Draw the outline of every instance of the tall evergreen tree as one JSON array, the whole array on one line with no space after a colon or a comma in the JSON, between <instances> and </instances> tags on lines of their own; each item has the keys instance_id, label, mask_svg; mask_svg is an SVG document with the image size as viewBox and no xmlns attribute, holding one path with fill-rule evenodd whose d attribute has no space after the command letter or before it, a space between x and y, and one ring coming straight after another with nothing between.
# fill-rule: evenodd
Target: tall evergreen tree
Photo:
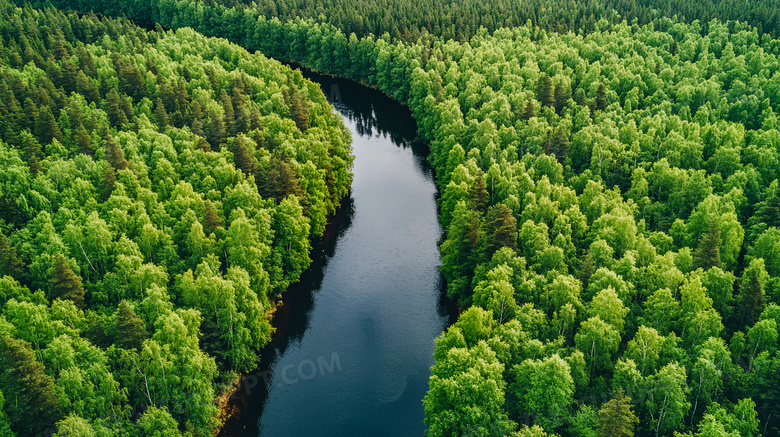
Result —
<instances>
[{"instance_id":1,"label":"tall evergreen tree","mask_svg":"<svg viewBox=\"0 0 780 437\"><path fill-rule=\"evenodd\" d=\"M161 132L165 130L166 127L170 125L170 120L164 104L163 103L161 98L157 98L155 106L155 115L157 119L157 124Z\"/></svg>"},{"instance_id":2,"label":"tall evergreen tree","mask_svg":"<svg viewBox=\"0 0 780 437\"><path fill-rule=\"evenodd\" d=\"M484 212L486 205L487 207L489 192L488 194L484 172L480 169L478 169L473 182L469 189L469 193L472 204L477 210Z\"/></svg>"},{"instance_id":3,"label":"tall evergreen tree","mask_svg":"<svg viewBox=\"0 0 780 437\"><path fill-rule=\"evenodd\" d=\"M537 86L537 100L544 106L553 106L555 103L552 80L545 72L541 77Z\"/></svg>"},{"instance_id":4,"label":"tall evergreen tree","mask_svg":"<svg viewBox=\"0 0 780 437\"><path fill-rule=\"evenodd\" d=\"M106 111L111 125L120 129L126 123L128 123L128 118L123 107L123 100L115 89L111 89L106 98Z\"/></svg>"},{"instance_id":5,"label":"tall evergreen tree","mask_svg":"<svg viewBox=\"0 0 780 437\"><path fill-rule=\"evenodd\" d=\"M740 280L740 291L737 300L737 306L735 314L738 318L738 329L753 325L757 321L759 316L763 311L766 304L765 287L768 276L765 269L763 259L753 259L745 270Z\"/></svg>"},{"instance_id":6,"label":"tall evergreen tree","mask_svg":"<svg viewBox=\"0 0 780 437\"><path fill-rule=\"evenodd\" d=\"M721 241L720 220L716 218L711 221L707 231L700 237L699 244L694 257L694 268L701 268L706 271L713 267L721 267L720 249Z\"/></svg>"},{"instance_id":7,"label":"tall evergreen tree","mask_svg":"<svg viewBox=\"0 0 780 437\"><path fill-rule=\"evenodd\" d=\"M535 110L532 99L528 99L523 112L522 117L525 120L529 120L534 117L535 117Z\"/></svg>"},{"instance_id":8,"label":"tall evergreen tree","mask_svg":"<svg viewBox=\"0 0 780 437\"><path fill-rule=\"evenodd\" d=\"M605 403L599 411L597 437L633 437L635 427L639 422L638 418L633 414L631 404L631 399L621 391L616 394L614 398Z\"/></svg>"},{"instance_id":9,"label":"tall evergreen tree","mask_svg":"<svg viewBox=\"0 0 780 437\"><path fill-rule=\"evenodd\" d=\"M277 155L272 159L271 164L266 181L266 196L271 197L279 201L288 195L293 194L303 199L302 191L299 184L296 171L284 160Z\"/></svg>"},{"instance_id":10,"label":"tall evergreen tree","mask_svg":"<svg viewBox=\"0 0 780 437\"><path fill-rule=\"evenodd\" d=\"M560 114L568 101L571 97L571 90L568 84L558 81L555 86L554 93L555 105L555 109L558 114Z\"/></svg>"},{"instance_id":11,"label":"tall evergreen tree","mask_svg":"<svg viewBox=\"0 0 780 437\"><path fill-rule=\"evenodd\" d=\"M0 277L7 275L19 279L23 272L24 264L18 257L15 249L5 235L0 230Z\"/></svg>"},{"instance_id":12,"label":"tall evergreen tree","mask_svg":"<svg viewBox=\"0 0 780 437\"><path fill-rule=\"evenodd\" d=\"M209 201L205 201L205 208L203 224L204 224L204 230L207 235L214 233L217 229L222 227L222 221L214 208L213 204Z\"/></svg>"},{"instance_id":13,"label":"tall evergreen tree","mask_svg":"<svg viewBox=\"0 0 780 437\"><path fill-rule=\"evenodd\" d=\"M290 106L291 117L295 121L296 125L301 132L305 132L309 127L309 121L308 108L305 102L303 102L298 92L293 92L291 99Z\"/></svg>"},{"instance_id":14,"label":"tall evergreen tree","mask_svg":"<svg viewBox=\"0 0 780 437\"><path fill-rule=\"evenodd\" d=\"M12 430L20 437L31 437L39 435L43 430L55 424L63 415L63 409L55 392L53 379L44 372L44 366L36 360L35 356L29 344L21 340L14 339L3 333L0 338L0 388L6 399L5 411L11 423Z\"/></svg>"},{"instance_id":15,"label":"tall evergreen tree","mask_svg":"<svg viewBox=\"0 0 780 437\"><path fill-rule=\"evenodd\" d=\"M501 202L488 208L484 221L484 257L489 260L496 251L502 247L508 247L514 249L517 247L517 222L510 209Z\"/></svg>"},{"instance_id":16,"label":"tall evergreen tree","mask_svg":"<svg viewBox=\"0 0 780 437\"><path fill-rule=\"evenodd\" d=\"M126 300L122 300L119 304L117 314L118 342L119 346L125 349L140 350L144 341L148 336L143 322Z\"/></svg>"},{"instance_id":17,"label":"tall evergreen tree","mask_svg":"<svg viewBox=\"0 0 780 437\"><path fill-rule=\"evenodd\" d=\"M606 109L607 104L606 97L606 91L604 85L600 84L597 90L596 98L594 103L596 110L602 110Z\"/></svg>"},{"instance_id":18,"label":"tall evergreen tree","mask_svg":"<svg viewBox=\"0 0 780 437\"><path fill-rule=\"evenodd\" d=\"M233 146L234 161L236 168L241 169L249 178L254 174L254 161L246 145L245 136L240 135L235 138Z\"/></svg>"},{"instance_id":19,"label":"tall evergreen tree","mask_svg":"<svg viewBox=\"0 0 780 437\"><path fill-rule=\"evenodd\" d=\"M76 135L76 142L78 146L78 152L90 155L94 153L94 151L92 148L92 139L83 124L79 124Z\"/></svg>"},{"instance_id":20,"label":"tall evergreen tree","mask_svg":"<svg viewBox=\"0 0 780 437\"><path fill-rule=\"evenodd\" d=\"M117 170L123 170L128 168L128 163L125 158L123 150L120 145L118 145L109 133L106 143L106 158L111 165Z\"/></svg>"},{"instance_id":21,"label":"tall evergreen tree","mask_svg":"<svg viewBox=\"0 0 780 437\"><path fill-rule=\"evenodd\" d=\"M38 139L41 144L49 144L54 138L62 144L63 138L63 134L52 113L49 107L42 107L37 114L35 125L35 133Z\"/></svg>"},{"instance_id":22,"label":"tall evergreen tree","mask_svg":"<svg viewBox=\"0 0 780 437\"><path fill-rule=\"evenodd\" d=\"M49 296L51 301L58 298L72 300L76 306L82 308L84 305L84 290L82 284L81 278L75 274L68 264L67 260L62 254L56 254L53 260L52 269L49 286Z\"/></svg>"},{"instance_id":23,"label":"tall evergreen tree","mask_svg":"<svg viewBox=\"0 0 780 437\"><path fill-rule=\"evenodd\" d=\"M566 135L563 131L561 127L558 127L555 132L550 141L550 151L557 159L561 160L567 157L569 153L570 144L569 140Z\"/></svg>"}]
</instances>

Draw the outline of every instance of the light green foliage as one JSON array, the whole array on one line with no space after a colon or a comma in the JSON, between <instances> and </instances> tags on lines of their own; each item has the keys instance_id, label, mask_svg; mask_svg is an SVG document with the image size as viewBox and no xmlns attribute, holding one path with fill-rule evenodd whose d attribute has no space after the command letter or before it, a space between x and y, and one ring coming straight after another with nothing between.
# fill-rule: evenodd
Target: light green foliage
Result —
<instances>
[{"instance_id":1,"label":"light green foliage","mask_svg":"<svg viewBox=\"0 0 780 437\"><path fill-rule=\"evenodd\" d=\"M574 384L569 364L556 354L550 357L540 360L527 360L512 368L514 383L509 389L520 399L518 405L513 407L513 411L528 412L535 416L535 423L546 429L554 429L560 426L570 413L570 407L573 402Z\"/></svg>"},{"instance_id":2,"label":"light green foliage","mask_svg":"<svg viewBox=\"0 0 780 437\"><path fill-rule=\"evenodd\" d=\"M265 57L187 29L169 32L148 32L125 20L18 7L0 0L0 19L5 25L0 50L0 121L0 320L8 371L30 374L28 381L5 379L2 388L11 429L21 435L37 433L59 421L59 435L181 435L210 435L217 429L216 378L219 371L252 369L273 330L266 316L269 299L275 299L309 267L310 239L323 234L327 219L348 192L352 177L351 137L320 91L297 72ZM136 423L129 418L130 406L152 405ZM36 426L20 426L23 415L36 416Z\"/></svg>"},{"instance_id":3,"label":"light green foliage","mask_svg":"<svg viewBox=\"0 0 780 437\"><path fill-rule=\"evenodd\" d=\"M623 332L626 316L630 310L624 306L614 289L610 287L597 293L593 299L589 304L589 309L588 314L592 317L598 317L609 324L619 333Z\"/></svg>"},{"instance_id":4,"label":"light green foliage","mask_svg":"<svg viewBox=\"0 0 780 437\"><path fill-rule=\"evenodd\" d=\"M689 390L687 383L686 368L677 363L669 363L647 379L647 398L645 406L651 421L650 428L654 431L656 436L662 435L672 429L678 429L692 405L687 398Z\"/></svg>"},{"instance_id":5,"label":"light green foliage","mask_svg":"<svg viewBox=\"0 0 780 437\"><path fill-rule=\"evenodd\" d=\"M621 340L620 333L613 327L602 320L598 315L590 318L581 324L579 330L575 336L575 343L577 347L585 356L590 367L592 376L595 369L602 370L611 365L611 357L616 352Z\"/></svg>"},{"instance_id":6,"label":"light green foliage","mask_svg":"<svg viewBox=\"0 0 780 437\"><path fill-rule=\"evenodd\" d=\"M457 2L421 15L411 6L387 15L383 6L345 8L339 3L285 7L285 2L258 2L252 5L140 0L134 4L56 0L53 4L156 20L166 27L191 27L319 70L365 82L410 106L441 188L442 270L449 294L464 308L457 324L437 343L435 368L452 358L460 370L433 376L426 408L429 435L510 434L502 392L510 374L463 367L477 354L483 362L504 365L566 357L577 389L597 396L610 385L644 401L637 411L642 432L668 435L693 428L703 412L702 435L735 433L710 407L724 398L720 382L727 367L720 336L732 332L732 355L752 359L744 383L735 377L728 400L740 390L756 399L756 412L762 420L777 416L776 316L764 313L779 297L776 230L780 223L777 181L778 46L772 4L728 2L715 9L708 2L605 2L564 8L537 0L519 6L501 1L462 9ZM152 337L143 346L157 345L157 324L179 313L164 289L189 269L197 282L198 256L218 255L227 267L241 267L262 303L290 279L280 268L305 269L305 243L283 239L292 235L321 235L325 219L349 187L349 142L321 95L306 92L301 78L257 55L243 54L225 42L205 41L189 29L158 35L126 39L116 62L105 53L119 48L99 23L89 22L100 47L85 43L86 58L74 45L39 43L65 71L64 53L97 70L79 68L74 84L63 78L60 108L10 88L51 73L29 57L20 38L13 36L0 84L0 99L11 115L0 127L1 143L0 215L17 258L0 266L29 265L26 278L13 277L36 290L48 284L48 270L57 252L76 261L88 301L113 312L121 299L131 299ZM54 335L20 319L27 314L42 320L44 303L19 287L8 287L7 330L48 345ZM573 345L587 365L587 378L576 374ZM205 333L220 332L211 316L203 307ZM711 17L748 19L762 27L716 20ZM520 435L545 435L541 427L524 427ZM78 152L74 167L58 164ZM284 20L296 13L318 19ZM740 435L756 435L752 423ZM13 253L0 245L5 260Z\"/></svg>"},{"instance_id":7,"label":"light green foliage","mask_svg":"<svg viewBox=\"0 0 780 437\"><path fill-rule=\"evenodd\" d=\"M467 435L488 436L497 432L503 434L510 431L514 428L503 410L505 384L502 378L504 367L498 360L495 354L483 340L470 349L452 348L444 359L437 362L432 369L430 388L423 402L426 413L427 434L433 436Z\"/></svg>"}]
</instances>

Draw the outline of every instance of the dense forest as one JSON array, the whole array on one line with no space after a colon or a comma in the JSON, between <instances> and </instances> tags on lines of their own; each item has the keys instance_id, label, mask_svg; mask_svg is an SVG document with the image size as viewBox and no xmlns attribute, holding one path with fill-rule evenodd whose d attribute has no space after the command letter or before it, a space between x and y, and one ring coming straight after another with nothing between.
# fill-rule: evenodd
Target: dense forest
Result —
<instances>
[{"instance_id":1,"label":"dense forest","mask_svg":"<svg viewBox=\"0 0 780 437\"><path fill-rule=\"evenodd\" d=\"M780 6L776 0L759 0L748 2L740 0L604 0L573 1L569 0L495 0L487 1L465 0L385 0L379 1L347 0L312 1L304 0L208 0L200 2L207 8L201 10L207 15L198 18L212 22L232 7L249 7L255 14L269 18L275 17L284 22L299 18L315 20L335 26L347 35L355 33L357 37L388 34L391 38L414 42L427 35L466 42L483 28L491 32L503 27L513 27L529 24L547 31L564 33L570 31L584 34L596 31L596 22L603 18L611 24L618 24L624 20L642 26L658 18L674 17L684 22L698 21L705 24L716 18L721 21L738 20L756 27L760 35L780 36ZM142 1L83 0L75 1L48 0L36 4L66 5L85 11L93 9L114 15L125 14L146 22L151 18Z\"/></svg>"},{"instance_id":2,"label":"dense forest","mask_svg":"<svg viewBox=\"0 0 780 437\"><path fill-rule=\"evenodd\" d=\"M713 19L743 21L757 27L759 32L777 36L780 30L777 1L761 1L747 2L736 0L721 1L707 0L694 2L682 0L610 0L604 1L530 0L496 0L488 1L460 0L456 1L428 0L390 0L371 2L352 0L317 2L301 0L286 1L270 0L215 0L207 3L227 6L248 5L263 15L286 21L300 17L314 19L332 24L346 33L355 33L358 37L388 33L392 37L411 42L428 33L438 37L466 42L482 27L492 32L502 27L513 27L528 24L539 27L547 31L589 33L595 30L595 23L602 17L614 25L623 21L644 25L657 18L677 16L680 20L708 22Z\"/></svg>"},{"instance_id":3,"label":"dense forest","mask_svg":"<svg viewBox=\"0 0 780 437\"><path fill-rule=\"evenodd\" d=\"M350 188L351 138L317 86L276 61L246 51L223 40L208 39L190 30L148 32L127 21L16 7L0 0L0 314L0 435L34 436L53 429L60 435L212 435L220 424L216 397L229 388L237 372L253 369L273 330L266 317L278 295L309 266L310 240L323 234L326 221Z\"/></svg>"},{"instance_id":4,"label":"dense forest","mask_svg":"<svg viewBox=\"0 0 780 437\"><path fill-rule=\"evenodd\" d=\"M428 142L441 193L442 267L450 295L464 308L457 322L437 340L429 391L424 401L428 435L613 436L776 436L780 427L780 360L777 356L780 318L780 130L780 41L770 37L774 31L724 19L775 20L776 4L736 4L727 11L755 17L722 15L727 3L695 3L704 21L647 15L641 24L600 17L587 32L554 33L532 23L495 29L478 28L466 42L453 41L452 26L407 43L388 34L359 36L329 23L291 16L286 9L266 18L257 8L170 0L145 0L107 5L100 10L175 28L189 26L208 35L225 37L246 48L368 84L407 104L417 119L420 137ZM53 4L85 11L103 6L62 0ZM394 26L391 18L381 20L386 31Z\"/></svg>"}]
</instances>

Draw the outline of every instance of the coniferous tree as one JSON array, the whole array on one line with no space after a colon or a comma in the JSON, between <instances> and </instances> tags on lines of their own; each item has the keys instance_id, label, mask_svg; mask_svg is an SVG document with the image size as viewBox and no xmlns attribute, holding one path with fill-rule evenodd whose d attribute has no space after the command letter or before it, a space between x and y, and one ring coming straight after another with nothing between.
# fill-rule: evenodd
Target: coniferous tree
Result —
<instances>
[{"instance_id":1,"label":"coniferous tree","mask_svg":"<svg viewBox=\"0 0 780 437\"><path fill-rule=\"evenodd\" d=\"M569 141L566 135L559 126L555 131L555 132L550 141L550 152L555 155L557 159L561 160L567 157L569 153L569 149L570 145Z\"/></svg>"},{"instance_id":2,"label":"coniferous tree","mask_svg":"<svg viewBox=\"0 0 780 437\"><path fill-rule=\"evenodd\" d=\"M546 73L541 76L538 86L537 84L537 100L540 101L543 106L553 106L555 103L553 87L552 81L550 77Z\"/></svg>"},{"instance_id":3,"label":"coniferous tree","mask_svg":"<svg viewBox=\"0 0 780 437\"><path fill-rule=\"evenodd\" d=\"M109 133L106 143L106 158L111 165L117 170L123 170L128 168L128 163L124 155L123 148L114 141L113 137Z\"/></svg>"},{"instance_id":4,"label":"coniferous tree","mask_svg":"<svg viewBox=\"0 0 780 437\"><path fill-rule=\"evenodd\" d=\"M780 227L780 190L775 195L770 197L761 208L758 213L758 215L763 223L764 223L769 227Z\"/></svg>"},{"instance_id":5,"label":"coniferous tree","mask_svg":"<svg viewBox=\"0 0 780 437\"><path fill-rule=\"evenodd\" d=\"M227 128L230 133L235 134L236 132L236 121L234 108L231 100L226 91L223 88L220 95L221 104L224 112L224 121Z\"/></svg>"},{"instance_id":6,"label":"coniferous tree","mask_svg":"<svg viewBox=\"0 0 780 437\"><path fill-rule=\"evenodd\" d=\"M254 172L254 161L246 145L245 138L242 134L234 139L234 162L236 167L244 172L245 175L252 176Z\"/></svg>"},{"instance_id":7,"label":"coniferous tree","mask_svg":"<svg viewBox=\"0 0 780 437\"><path fill-rule=\"evenodd\" d=\"M293 194L302 199L302 191L298 182L296 171L285 161L278 156L276 156L272 159L271 164L266 180L266 187L265 191L267 197L271 197L279 201L288 195Z\"/></svg>"},{"instance_id":8,"label":"coniferous tree","mask_svg":"<svg viewBox=\"0 0 780 437\"><path fill-rule=\"evenodd\" d=\"M123 100L115 89L111 89L106 98L106 112L112 126L120 128L126 123L128 123L128 118L125 113Z\"/></svg>"},{"instance_id":9,"label":"coniferous tree","mask_svg":"<svg viewBox=\"0 0 780 437\"><path fill-rule=\"evenodd\" d=\"M24 264L18 257L15 249L5 235L0 230L0 277L7 275L19 279L23 271Z\"/></svg>"},{"instance_id":10,"label":"coniferous tree","mask_svg":"<svg viewBox=\"0 0 780 437\"><path fill-rule=\"evenodd\" d=\"M529 120L534 117L535 117L535 110L532 99L528 99L523 114L523 119L528 120Z\"/></svg>"},{"instance_id":11,"label":"coniferous tree","mask_svg":"<svg viewBox=\"0 0 780 437\"><path fill-rule=\"evenodd\" d=\"M157 124L161 132L165 130L165 126L166 127L170 125L170 120L164 104L163 105L162 99L158 98L156 101L155 110L155 115L157 119Z\"/></svg>"},{"instance_id":12,"label":"coniferous tree","mask_svg":"<svg viewBox=\"0 0 780 437\"><path fill-rule=\"evenodd\" d=\"M210 152L211 150L211 146L207 140L203 137L198 137L196 148L199 150L206 152Z\"/></svg>"},{"instance_id":13,"label":"coniferous tree","mask_svg":"<svg viewBox=\"0 0 780 437\"><path fill-rule=\"evenodd\" d=\"M738 327L740 328L752 326L763 311L766 304L765 287L767 276L763 259L753 259L745 270L741 279L739 296L737 298L737 306L735 314L738 318Z\"/></svg>"},{"instance_id":14,"label":"coniferous tree","mask_svg":"<svg viewBox=\"0 0 780 437\"><path fill-rule=\"evenodd\" d=\"M292 95L290 105L290 110L292 118L295 121L296 125L301 132L305 132L309 127L309 120L308 109L305 104L300 97L298 92L294 92Z\"/></svg>"},{"instance_id":15,"label":"coniferous tree","mask_svg":"<svg viewBox=\"0 0 780 437\"><path fill-rule=\"evenodd\" d=\"M203 223L204 225L204 230L207 235L214 233L217 229L222 227L222 221L214 208L213 204L209 201L204 201L205 206L204 219Z\"/></svg>"},{"instance_id":16,"label":"coniferous tree","mask_svg":"<svg viewBox=\"0 0 780 437\"><path fill-rule=\"evenodd\" d=\"M119 305L117 315L118 341L119 346L125 349L140 350L144 340L149 336L143 322L126 300L122 300Z\"/></svg>"},{"instance_id":17,"label":"coniferous tree","mask_svg":"<svg viewBox=\"0 0 780 437\"><path fill-rule=\"evenodd\" d=\"M596 110L602 110L606 109L607 104L606 99L606 91L604 85L600 84L598 88L594 104Z\"/></svg>"},{"instance_id":18,"label":"coniferous tree","mask_svg":"<svg viewBox=\"0 0 780 437\"><path fill-rule=\"evenodd\" d=\"M555 109L558 114L560 114L568 101L571 97L571 91L568 84L563 83L563 81L559 81L555 86L554 94L555 104Z\"/></svg>"},{"instance_id":19,"label":"coniferous tree","mask_svg":"<svg viewBox=\"0 0 780 437\"><path fill-rule=\"evenodd\" d=\"M716 218L711 221L707 231L700 238L699 245L696 251L694 259L694 268L701 268L706 271L713 267L721 267L720 249L721 241L720 220Z\"/></svg>"},{"instance_id":20,"label":"coniferous tree","mask_svg":"<svg viewBox=\"0 0 780 437\"><path fill-rule=\"evenodd\" d=\"M41 107L36 118L35 129L36 136L41 144L48 144L54 139L62 143L63 139L63 135L61 130L48 107Z\"/></svg>"},{"instance_id":21,"label":"coniferous tree","mask_svg":"<svg viewBox=\"0 0 780 437\"><path fill-rule=\"evenodd\" d=\"M469 193L472 203L477 210L485 212L484 211L488 201L488 193L484 174L481 169L478 169L472 185L471 185Z\"/></svg>"},{"instance_id":22,"label":"coniferous tree","mask_svg":"<svg viewBox=\"0 0 780 437\"><path fill-rule=\"evenodd\" d=\"M115 186L116 180L116 176L113 165L105 165L103 176L103 185L101 195L102 200L106 200L110 197L113 192Z\"/></svg>"},{"instance_id":23,"label":"coniferous tree","mask_svg":"<svg viewBox=\"0 0 780 437\"><path fill-rule=\"evenodd\" d=\"M34 136L28 131L24 131L19 134L21 149L29 167L30 171L33 175L37 175L42 169L40 161L43 155L41 146Z\"/></svg>"},{"instance_id":24,"label":"coniferous tree","mask_svg":"<svg viewBox=\"0 0 780 437\"><path fill-rule=\"evenodd\" d=\"M597 437L633 437L635 427L639 422L638 418L632 413L631 399L621 391L616 394L614 398L605 403L599 411Z\"/></svg>"},{"instance_id":25,"label":"coniferous tree","mask_svg":"<svg viewBox=\"0 0 780 437\"><path fill-rule=\"evenodd\" d=\"M68 264L67 260L62 254L58 254L54 257L49 287L49 292L50 300L58 299L67 299L73 301L76 306L80 308L84 307L84 291L80 277L76 275Z\"/></svg>"},{"instance_id":26,"label":"coniferous tree","mask_svg":"<svg viewBox=\"0 0 780 437\"><path fill-rule=\"evenodd\" d=\"M76 135L76 142L78 146L78 152L90 155L94 153L94 151L92 148L92 139L83 124L79 124Z\"/></svg>"},{"instance_id":27,"label":"coniferous tree","mask_svg":"<svg viewBox=\"0 0 780 437\"><path fill-rule=\"evenodd\" d=\"M502 247L508 247L514 249L517 247L517 222L511 211L506 205L499 203L488 208L484 221L484 228L485 242L484 255L486 259L490 259L495 252Z\"/></svg>"},{"instance_id":28,"label":"coniferous tree","mask_svg":"<svg viewBox=\"0 0 780 437\"><path fill-rule=\"evenodd\" d=\"M20 437L34 437L48 427L54 425L63 415L63 409L57 397L54 387L54 381L50 376L44 373L44 366L36 360L35 355L28 343L12 338L4 333L0 335L0 370L0 389L6 398L5 411L11 423L12 430Z\"/></svg>"}]
</instances>

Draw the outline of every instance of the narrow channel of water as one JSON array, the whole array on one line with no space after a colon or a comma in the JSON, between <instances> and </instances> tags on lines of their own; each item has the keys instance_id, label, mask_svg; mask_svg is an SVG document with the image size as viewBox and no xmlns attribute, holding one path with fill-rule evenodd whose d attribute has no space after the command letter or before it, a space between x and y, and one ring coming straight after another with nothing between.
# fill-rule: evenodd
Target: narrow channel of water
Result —
<instances>
[{"instance_id":1,"label":"narrow channel of water","mask_svg":"<svg viewBox=\"0 0 780 437\"><path fill-rule=\"evenodd\" d=\"M355 159L353 187L323 242L314 248L312 267L286 295L273 323L279 328L276 339L264 350L262 367L245 380L235 404L239 411L223 430L223 435L282 437L287 436L422 436L424 431L422 400L427 390L434 340L451 321L455 311L442 296L437 240L442 232L437 221L436 192L432 171L426 161L427 147L415 143L416 125L408 110L380 93L345 80L308 73L303 75L320 84L353 135Z\"/></svg>"}]
</instances>

